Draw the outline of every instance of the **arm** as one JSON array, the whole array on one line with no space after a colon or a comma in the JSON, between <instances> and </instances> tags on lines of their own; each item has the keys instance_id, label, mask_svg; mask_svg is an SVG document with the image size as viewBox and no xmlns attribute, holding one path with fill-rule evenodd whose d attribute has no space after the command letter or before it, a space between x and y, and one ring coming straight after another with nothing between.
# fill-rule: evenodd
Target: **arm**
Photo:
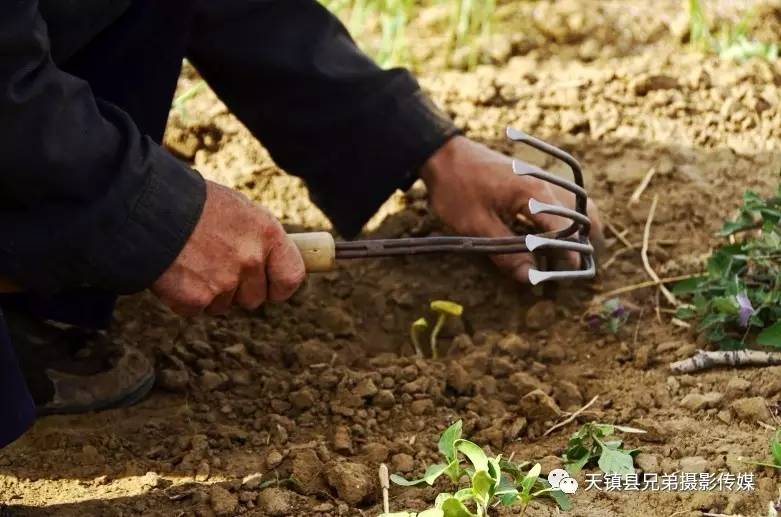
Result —
<instances>
[{"instance_id":1,"label":"arm","mask_svg":"<svg viewBox=\"0 0 781 517\"><path fill-rule=\"evenodd\" d=\"M315 0L275 0L259 2L227 0L223 2L204 2L200 10L189 55L196 67L230 108L266 146L280 166L305 180L315 201L329 217L342 235L352 237L395 190L409 188L417 177L417 171L432 154L459 130L427 99L412 76L402 69L382 70L358 49L341 23Z\"/></svg>"},{"instance_id":2,"label":"arm","mask_svg":"<svg viewBox=\"0 0 781 517\"><path fill-rule=\"evenodd\" d=\"M152 284L179 254L201 215L206 192L203 180L138 131L132 120L122 110L93 96L87 83L58 69L51 59L46 27L35 0L13 0L6 4L0 22L0 47L4 52L0 65L0 110L3 122L0 133L0 276L8 276L27 288L48 291L85 285L118 292L138 291Z\"/></svg>"}]
</instances>

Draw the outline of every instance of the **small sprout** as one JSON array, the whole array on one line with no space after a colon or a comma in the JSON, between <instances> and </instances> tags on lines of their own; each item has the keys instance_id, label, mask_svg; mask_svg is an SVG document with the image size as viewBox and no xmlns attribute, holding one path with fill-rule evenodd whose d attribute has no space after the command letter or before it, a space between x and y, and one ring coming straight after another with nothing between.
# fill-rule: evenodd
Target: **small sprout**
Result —
<instances>
[{"instance_id":1,"label":"small sprout","mask_svg":"<svg viewBox=\"0 0 781 517\"><path fill-rule=\"evenodd\" d=\"M759 461L749 460L742 457L738 457L738 460L748 464L777 469L781 469L781 427L778 427L769 441L770 459L767 461Z\"/></svg>"},{"instance_id":2,"label":"small sprout","mask_svg":"<svg viewBox=\"0 0 781 517\"><path fill-rule=\"evenodd\" d=\"M462 315L464 307L454 302L443 300L436 300L431 302L430 306L432 310L438 313L438 318L432 331L430 337L430 341L432 356L433 359L438 359L438 352L437 338L442 327L448 316L459 317Z\"/></svg>"},{"instance_id":3,"label":"small sprout","mask_svg":"<svg viewBox=\"0 0 781 517\"><path fill-rule=\"evenodd\" d=\"M420 343L420 337L423 332L428 328L428 323L426 319L422 317L412 323L410 330L410 337L416 353L417 357L423 357L423 352Z\"/></svg>"}]
</instances>

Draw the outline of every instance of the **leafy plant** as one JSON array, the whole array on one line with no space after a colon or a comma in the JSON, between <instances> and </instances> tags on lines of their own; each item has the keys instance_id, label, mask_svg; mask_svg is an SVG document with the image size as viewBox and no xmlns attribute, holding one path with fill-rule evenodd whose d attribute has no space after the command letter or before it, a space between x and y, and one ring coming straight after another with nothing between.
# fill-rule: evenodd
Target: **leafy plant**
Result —
<instances>
[{"instance_id":1,"label":"leafy plant","mask_svg":"<svg viewBox=\"0 0 781 517\"><path fill-rule=\"evenodd\" d=\"M595 459L598 467L606 474L617 474L622 475L634 473L634 462L633 455L637 453L638 449L627 450L623 448L623 441L615 437L616 432L629 433L644 433L646 431L630 427L607 424L602 424L590 422L585 424L571 436L562 457L566 471L573 477Z\"/></svg>"},{"instance_id":2,"label":"leafy plant","mask_svg":"<svg viewBox=\"0 0 781 517\"><path fill-rule=\"evenodd\" d=\"M613 334L617 334L621 328L629 319L630 313L619 298L612 298L602 303L599 311L586 315L586 322L591 330Z\"/></svg>"},{"instance_id":3,"label":"leafy plant","mask_svg":"<svg viewBox=\"0 0 781 517\"><path fill-rule=\"evenodd\" d=\"M777 195L765 200L752 192L746 192L737 217L723 224L720 234L736 241L722 246L712 252L703 275L678 283L672 291L691 302L677 309L677 316L682 319L692 319L698 322L696 328L707 340L723 349L741 349L752 343L773 347L781 347L781 266L781 185Z\"/></svg>"},{"instance_id":4,"label":"leafy plant","mask_svg":"<svg viewBox=\"0 0 781 517\"><path fill-rule=\"evenodd\" d=\"M420 513L408 512L386 513L380 517L486 517L489 507L498 504L508 506L521 505L521 516L529 504L537 498L545 496L551 498L565 511L571 507L568 497L559 490L553 489L545 479L540 477L540 465L516 464L499 456L491 458L476 444L462 438L462 422L458 421L446 429L440 436L438 448L445 462L428 466L423 476L419 479L409 480L397 475L391 475L391 482L401 486L413 486L423 484L433 485L442 475L446 476L458 491L438 494L433 507Z\"/></svg>"},{"instance_id":5,"label":"leafy plant","mask_svg":"<svg viewBox=\"0 0 781 517\"><path fill-rule=\"evenodd\" d=\"M744 61L754 57L772 61L778 59L779 49L775 42L767 43L758 41L750 37L749 32L750 13L736 23L722 27L718 35L714 37L710 30L704 8L700 0L689 0L690 30L690 44L705 51L715 51L722 59L731 59L739 61Z\"/></svg>"}]
</instances>

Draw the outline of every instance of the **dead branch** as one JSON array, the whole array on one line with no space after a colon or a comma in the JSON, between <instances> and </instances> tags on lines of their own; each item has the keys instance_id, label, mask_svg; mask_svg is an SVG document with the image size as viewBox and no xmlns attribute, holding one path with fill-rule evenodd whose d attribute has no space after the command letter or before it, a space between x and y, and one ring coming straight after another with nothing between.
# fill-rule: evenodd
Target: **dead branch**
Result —
<instances>
[{"instance_id":1,"label":"dead branch","mask_svg":"<svg viewBox=\"0 0 781 517\"><path fill-rule=\"evenodd\" d=\"M707 351L699 350L695 355L690 358L669 364L672 373L677 374L691 373L722 366L740 367L749 366L766 366L781 365L781 353L777 353L754 350L716 351Z\"/></svg>"},{"instance_id":2,"label":"dead branch","mask_svg":"<svg viewBox=\"0 0 781 517\"><path fill-rule=\"evenodd\" d=\"M644 191L645 191L656 172L656 167L651 167L646 174L640 183L631 196L629 202L630 206L636 204L639 200Z\"/></svg>"},{"instance_id":3,"label":"dead branch","mask_svg":"<svg viewBox=\"0 0 781 517\"><path fill-rule=\"evenodd\" d=\"M652 268L648 259L648 248L650 236L650 231L658 201L658 194L654 196L645 225L643 237L643 243L641 251L641 255L645 269L648 274L653 280L659 284L659 288L662 293L670 304L674 306L678 304L677 300L673 294L662 284L660 278Z\"/></svg>"}]
</instances>

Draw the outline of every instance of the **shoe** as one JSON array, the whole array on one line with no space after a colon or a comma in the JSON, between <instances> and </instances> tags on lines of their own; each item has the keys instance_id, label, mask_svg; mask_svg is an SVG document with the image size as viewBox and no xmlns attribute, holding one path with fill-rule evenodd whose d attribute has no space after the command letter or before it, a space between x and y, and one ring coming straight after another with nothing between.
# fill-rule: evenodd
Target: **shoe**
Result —
<instances>
[{"instance_id":1,"label":"shoe","mask_svg":"<svg viewBox=\"0 0 781 517\"><path fill-rule=\"evenodd\" d=\"M77 414L130 406L140 401L149 393L155 382L154 368L149 359L138 349L112 338L105 332L84 329L36 319L26 313L6 310L4 314L13 347L32 396L39 416L58 414Z\"/></svg>"}]
</instances>

